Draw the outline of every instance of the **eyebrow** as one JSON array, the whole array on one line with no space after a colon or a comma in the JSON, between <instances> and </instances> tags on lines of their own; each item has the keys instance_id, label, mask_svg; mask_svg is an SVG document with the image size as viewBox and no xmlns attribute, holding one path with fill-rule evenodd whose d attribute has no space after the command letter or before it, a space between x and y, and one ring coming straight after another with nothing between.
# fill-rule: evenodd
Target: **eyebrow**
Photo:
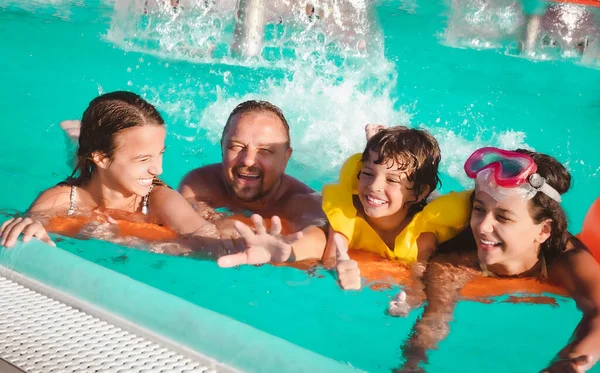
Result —
<instances>
[{"instance_id":1,"label":"eyebrow","mask_svg":"<svg viewBox=\"0 0 600 373\"><path fill-rule=\"evenodd\" d=\"M473 201L473 204L478 203L482 205L484 205L484 203L479 199L475 198Z\"/></svg>"},{"instance_id":2,"label":"eyebrow","mask_svg":"<svg viewBox=\"0 0 600 373\"><path fill-rule=\"evenodd\" d=\"M506 209L500 208L498 208L496 209L503 213L509 215L514 216L517 214L515 214L511 211Z\"/></svg>"},{"instance_id":3,"label":"eyebrow","mask_svg":"<svg viewBox=\"0 0 600 373\"><path fill-rule=\"evenodd\" d=\"M270 142L272 143L259 143L255 146L259 148L264 147L273 147L283 143L276 143ZM234 138L230 138L227 143L230 144L234 143L246 146L247 145L246 143Z\"/></svg>"},{"instance_id":4,"label":"eyebrow","mask_svg":"<svg viewBox=\"0 0 600 373\"><path fill-rule=\"evenodd\" d=\"M516 214L510 210L502 208L497 208L495 209L500 211L500 212L514 216L516 216ZM477 203L481 205L486 205L481 200L476 198L475 200L474 198L473 204Z\"/></svg>"},{"instance_id":5,"label":"eyebrow","mask_svg":"<svg viewBox=\"0 0 600 373\"><path fill-rule=\"evenodd\" d=\"M389 168L388 167L388 171L386 171L386 175L391 175L395 176L402 177L402 173L406 173L401 169L400 168L393 170ZM380 165L368 160L370 161L364 162L363 161L363 166L364 168L373 169L373 165ZM395 172L399 172L400 173L395 173Z\"/></svg>"},{"instance_id":6,"label":"eyebrow","mask_svg":"<svg viewBox=\"0 0 600 373\"><path fill-rule=\"evenodd\" d=\"M401 179L402 179L402 172L398 173L396 173L386 172L387 177L388 176L392 176L397 177Z\"/></svg>"},{"instance_id":7,"label":"eyebrow","mask_svg":"<svg viewBox=\"0 0 600 373\"><path fill-rule=\"evenodd\" d=\"M399 166L395 169L392 170L393 166L392 164L392 167L387 167L387 165L383 163L377 163L374 161L370 159L368 160L363 162L363 165L366 166L371 167L368 165L386 165L386 168L389 170L403 172L405 172L405 169L404 169ZM397 162L392 162L395 164L397 164Z\"/></svg>"},{"instance_id":8,"label":"eyebrow","mask_svg":"<svg viewBox=\"0 0 600 373\"><path fill-rule=\"evenodd\" d=\"M133 158L135 161L135 159L139 159L147 157L151 157L154 155L150 154L141 154ZM165 145L161 151L161 153L166 151L166 147Z\"/></svg>"}]
</instances>

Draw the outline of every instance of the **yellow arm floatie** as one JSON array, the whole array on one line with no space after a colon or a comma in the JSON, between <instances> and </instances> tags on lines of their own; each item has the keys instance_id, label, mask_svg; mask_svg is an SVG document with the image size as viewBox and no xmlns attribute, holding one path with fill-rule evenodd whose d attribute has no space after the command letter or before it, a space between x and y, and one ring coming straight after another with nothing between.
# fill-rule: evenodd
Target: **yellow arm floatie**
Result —
<instances>
[{"instance_id":1,"label":"yellow arm floatie","mask_svg":"<svg viewBox=\"0 0 600 373\"><path fill-rule=\"evenodd\" d=\"M460 192L450 192L435 199L426 206L421 213L426 226L422 228L424 232L430 232L436 235L438 244L445 242L453 238L466 228L470 215L471 208L470 197L473 191L464 191Z\"/></svg>"},{"instance_id":2,"label":"yellow arm floatie","mask_svg":"<svg viewBox=\"0 0 600 373\"><path fill-rule=\"evenodd\" d=\"M354 234L354 225L357 213L353 203L353 194L357 194L358 174L362 166L361 158L361 154L359 153L352 156L345 162L340 171L339 184L333 184L325 185L322 191L323 198L322 207L328 219L331 226L334 230L343 234L351 241Z\"/></svg>"}]
</instances>

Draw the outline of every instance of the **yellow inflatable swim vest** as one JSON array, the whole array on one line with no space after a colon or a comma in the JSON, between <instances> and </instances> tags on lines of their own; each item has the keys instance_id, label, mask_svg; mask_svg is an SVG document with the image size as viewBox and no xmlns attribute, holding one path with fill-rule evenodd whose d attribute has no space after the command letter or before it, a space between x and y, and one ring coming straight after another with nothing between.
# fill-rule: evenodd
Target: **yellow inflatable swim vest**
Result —
<instances>
[{"instance_id":1,"label":"yellow inflatable swim vest","mask_svg":"<svg viewBox=\"0 0 600 373\"><path fill-rule=\"evenodd\" d=\"M429 232L436 235L438 244L453 238L465 228L470 214L470 191L455 192L439 197L427 205L421 212L417 213L406 227L396 238L394 248L389 248L368 223L358 215L353 202L353 195L357 195L358 175L362 166L361 154L355 154L346 161L341 170L339 184L326 185L323 189L323 200L322 207L327 216L331 226L334 230L343 234L349 239L349 249L360 249L370 251L391 260L416 261L418 253L416 242L421 233Z\"/></svg>"}]
</instances>

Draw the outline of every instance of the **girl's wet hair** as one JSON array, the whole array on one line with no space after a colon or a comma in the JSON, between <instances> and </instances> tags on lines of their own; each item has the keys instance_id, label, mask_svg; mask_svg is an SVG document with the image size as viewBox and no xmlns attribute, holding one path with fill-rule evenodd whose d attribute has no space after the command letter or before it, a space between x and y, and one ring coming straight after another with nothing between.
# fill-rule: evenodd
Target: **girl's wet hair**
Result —
<instances>
[{"instance_id":1,"label":"girl's wet hair","mask_svg":"<svg viewBox=\"0 0 600 373\"><path fill-rule=\"evenodd\" d=\"M92 100L83 114L79 139L79 145L76 158L77 164L68 182L78 185L85 184L91 177L96 167L92 157L92 153L99 152L111 159L117 146L116 139L117 134L129 128L148 125L164 126L164 120L158 112L155 107L136 94L128 91L117 91L102 95ZM155 178L155 184L163 184L159 180Z\"/></svg>"},{"instance_id":2,"label":"girl's wet hair","mask_svg":"<svg viewBox=\"0 0 600 373\"><path fill-rule=\"evenodd\" d=\"M427 198L441 183L438 172L439 165L441 158L441 152L437 140L426 131L417 129L410 129L404 126L396 126L383 129L372 137L367 143L361 159L364 163L369 160L370 152L377 152L377 159L373 160L375 164L384 164L393 160L400 170L406 173L407 180L413 184L409 189L414 192L416 198L429 187L429 191L419 203L416 199L410 203L414 204L410 208L410 214L417 213L425 207Z\"/></svg>"},{"instance_id":3,"label":"girl's wet hair","mask_svg":"<svg viewBox=\"0 0 600 373\"><path fill-rule=\"evenodd\" d=\"M529 202L529 209L530 215L536 224L541 223L547 219L551 219L551 235L541 246L541 251L549 262L552 260L565 249L572 236L567 230L567 218L565 212L559 203L545 194L538 192ZM562 195L568 191L571 186L572 181L571 176L567 169L556 159L548 155L523 149L518 149L515 151L532 157L537 165L537 172L546 179L546 182Z\"/></svg>"}]
</instances>

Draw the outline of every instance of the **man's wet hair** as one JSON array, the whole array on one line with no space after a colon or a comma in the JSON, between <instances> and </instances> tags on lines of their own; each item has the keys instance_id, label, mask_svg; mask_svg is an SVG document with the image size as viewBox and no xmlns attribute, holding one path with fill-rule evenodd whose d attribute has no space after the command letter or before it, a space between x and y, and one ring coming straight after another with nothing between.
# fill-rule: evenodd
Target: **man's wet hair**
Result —
<instances>
[{"instance_id":1,"label":"man's wet hair","mask_svg":"<svg viewBox=\"0 0 600 373\"><path fill-rule=\"evenodd\" d=\"M229 116L222 132L221 143L222 144L231 124L237 119L243 115L249 113L260 113L264 112L273 114L278 117L281 121L285 130L287 138L287 142L286 144L289 148L290 142L289 125L281 109L275 105L267 101L262 101L251 100L239 103Z\"/></svg>"}]
</instances>

